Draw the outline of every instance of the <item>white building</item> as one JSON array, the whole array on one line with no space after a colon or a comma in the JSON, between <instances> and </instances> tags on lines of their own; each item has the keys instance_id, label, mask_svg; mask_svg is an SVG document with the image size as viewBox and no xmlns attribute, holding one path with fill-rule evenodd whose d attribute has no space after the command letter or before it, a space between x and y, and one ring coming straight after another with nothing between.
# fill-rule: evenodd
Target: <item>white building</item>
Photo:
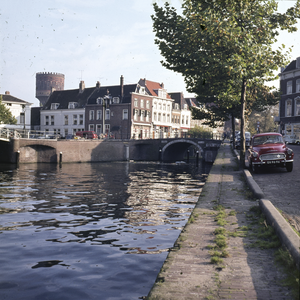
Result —
<instances>
[{"instance_id":1,"label":"white building","mask_svg":"<svg viewBox=\"0 0 300 300\"><path fill-rule=\"evenodd\" d=\"M30 129L31 117L31 109L32 103L27 102L23 100L17 98L11 95L9 91L6 91L5 94L1 94L2 98L2 103L6 105L9 109L14 117L17 119L17 125L1 124L1 127L4 127L12 129L20 129L18 130L25 129Z\"/></svg>"}]
</instances>

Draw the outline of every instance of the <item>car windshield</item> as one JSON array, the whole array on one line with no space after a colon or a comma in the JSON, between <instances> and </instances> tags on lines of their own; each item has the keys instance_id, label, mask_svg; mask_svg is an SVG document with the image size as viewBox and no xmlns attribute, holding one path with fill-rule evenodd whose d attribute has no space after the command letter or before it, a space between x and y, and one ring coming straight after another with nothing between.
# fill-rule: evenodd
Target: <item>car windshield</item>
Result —
<instances>
[{"instance_id":1,"label":"car windshield","mask_svg":"<svg viewBox=\"0 0 300 300\"><path fill-rule=\"evenodd\" d=\"M284 144L284 142L281 136L277 135L265 135L263 136L259 136L254 138L253 143L254 146L258 145L267 144Z\"/></svg>"}]
</instances>

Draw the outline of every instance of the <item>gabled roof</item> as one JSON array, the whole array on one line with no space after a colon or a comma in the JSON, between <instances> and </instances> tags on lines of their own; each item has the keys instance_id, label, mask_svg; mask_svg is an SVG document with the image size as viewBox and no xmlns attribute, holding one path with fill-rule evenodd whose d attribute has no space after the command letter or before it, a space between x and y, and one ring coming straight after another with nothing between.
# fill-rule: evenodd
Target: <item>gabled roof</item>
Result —
<instances>
[{"instance_id":1,"label":"gabled roof","mask_svg":"<svg viewBox=\"0 0 300 300\"><path fill-rule=\"evenodd\" d=\"M296 69L296 60L292 61L282 72L283 73L291 71Z\"/></svg>"},{"instance_id":2,"label":"gabled roof","mask_svg":"<svg viewBox=\"0 0 300 300\"><path fill-rule=\"evenodd\" d=\"M123 99L121 96L121 87L120 85L110 86L101 86L95 90L89 98L87 104L92 105L97 103L97 98L102 98L107 95L109 95L112 97L119 97L120 99L120 103L127 103L131 102L131 93L136 92L137 86L137 84L132 84L128 85L124 85L123 88Z\"/></svg>"},{"instance_id":3,"label":"gabled roof","mask_svg":"<svg viewBox=\"0 0 300 300\"><path fill-rule=\"evenodd\" d=\"M158 97L158 90L164 90L164 84L162 83L155 82L148 80L144 79L140 79L139 84L141 86L145 87L148 94L152 96ZM168 93L166 93L166 98L168 99L172 99Z\"/></svg>"},{"instance_id":4,"label":"gabled roof","mask_svg":"<svg viewBox=\"0 0 300 300\"><path fill-rule=\"evenodd\" d=\"M86 104L88 99L91 95L97 88L95 87L91 87L93 88L85 88L80 94L80 89L66 90L56 91L52 92L43 108L41 109L45 110L50 109L52 103L59 103L59 105L58 109L67 109L69 104L69 102L77 102L78 104L77 108L84 108Z\"/></svg>"},{"instance_id":5,"label":"gabled roof","mask_svg":"<svg viewBox=\"0 0 300 300\"><path fill-rule=\"evenodd\" d=\"M8 92L4 93L6 94L1 94L2 98L2 101L8 103L14 103L27 105L25 104L32 104L28 102L20 99L9 94L7 94Z\"/></svg>"}]
</instances>

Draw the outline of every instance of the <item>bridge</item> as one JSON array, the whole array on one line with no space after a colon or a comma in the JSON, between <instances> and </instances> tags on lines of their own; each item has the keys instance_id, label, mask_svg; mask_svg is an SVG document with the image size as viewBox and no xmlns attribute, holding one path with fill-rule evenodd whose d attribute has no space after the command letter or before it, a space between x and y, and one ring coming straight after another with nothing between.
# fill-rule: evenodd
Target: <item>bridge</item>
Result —
<instances>
[{"instance_id":1,"label":"bridge","mask_svg":"<svg viewBox=\"0 0 300 300\"><path fill-rule=\"evenodd\" d=\"M144 139L146 140L113 140L115 139L84 140L46 139L24 138L18 138L12 137L9 139L0 139L0 163L60 163L83 162L97 162L120 161L149 161L172 162L195 160L202 159L207 162L213 162L217 154L218 149L222 141L220 140L192 138Z\"/></svg>"}]
</instances>

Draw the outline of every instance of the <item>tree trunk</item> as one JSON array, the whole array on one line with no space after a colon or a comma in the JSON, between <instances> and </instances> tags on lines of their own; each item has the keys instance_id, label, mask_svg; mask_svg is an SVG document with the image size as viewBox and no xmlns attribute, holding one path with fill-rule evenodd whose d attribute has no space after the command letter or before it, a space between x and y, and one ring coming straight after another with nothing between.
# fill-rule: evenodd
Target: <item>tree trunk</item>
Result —
<instances>
[{"instance_id":1,"label":"tree trunk","mask_svg":"<svg viewBox=\"0 0 300 300\"><path fill-rule=\"evenodd\" d=\"M244 127L245 121L244 113L245 109L246 90L246 88L247 82L245 78L243 78L241 94L241 113L240 117L241 121L240 132L240 170L244 169L245 167L245 125Z\"/></svg>"},{"instance_id":2,"label":"tree trunk","mask_svg":"<svg viewBox=\"0 0 300 300\"><path fill-rule=\"evenodd\" d=\"M235 120L234 113L232 113L231 115L231 119L232 125L231 123L232 127L232 136L233 140L232 144L234 150L236 145L235 144Z\"/></svg>"}]
</instances>

